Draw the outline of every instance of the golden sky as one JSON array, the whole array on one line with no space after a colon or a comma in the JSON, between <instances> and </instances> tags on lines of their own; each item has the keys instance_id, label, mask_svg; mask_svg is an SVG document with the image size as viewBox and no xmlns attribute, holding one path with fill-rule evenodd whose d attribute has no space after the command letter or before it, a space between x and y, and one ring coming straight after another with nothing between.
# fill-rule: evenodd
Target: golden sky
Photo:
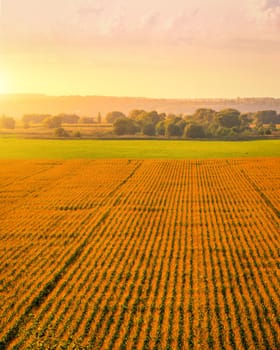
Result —
<instances>
[{"instance_id":1,"label":"golden sky","mask_svg":"<svg viewBox=\"0 0 280 350\"><path fill-rule=\"evenodd\" d=\"M279 97L280 87L280 0L172 0L129 0L2 0L0 20L0 93L12 92L41 93L60 95L77 94L90 95L132 96L185 98L192 97L231 97L268 96Z\"/></svg>"}]
</instances>

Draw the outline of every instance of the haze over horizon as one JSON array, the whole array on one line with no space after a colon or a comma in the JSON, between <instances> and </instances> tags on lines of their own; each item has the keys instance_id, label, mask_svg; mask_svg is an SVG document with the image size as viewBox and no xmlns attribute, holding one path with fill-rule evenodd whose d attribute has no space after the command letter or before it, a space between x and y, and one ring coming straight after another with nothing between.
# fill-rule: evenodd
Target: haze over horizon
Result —
<instances>
[{"instance_id":1,"label":"haze over horizon","mask_svg":"<svg viewBox=\"0 0 280 350\"><path fill-rule=\"evenodd\" d=\"M182 0L167 1L161 0L126 1L122 0L64 0L56 1L24 0L1 0L0 19L0 93L37 93L51 95L86 95L161 98L220 98L279 96L280 27L280 0L238 0L225 2L221 0L191 0L187 3Z\"/></svg>"},{"instance_id":2,"label":"haze over horizon","mask_svg":"<svg viewBox=\"0 0 280 350\"><path fill-rule=\"evenodd\" d=\"M216 96L210 97L206 96L202 97L199 96L195 97L170 97L164 96L166 97L159 96L155 97L153 96L149 96L121 95L110 95L92 94L88 93L88 94L69 93L63 94L59 93L53 94L42 92L20 92L14 91L16 92L0 92L1 97L17 96L21 97L37 96L48 97L52 98L53 97L61 97L61 98L65 97L69 98L73 97L92 97L103 98L126 99L136 99L159 100L202 100L214 100L212 101L219 100L244 100L248 99L253 100L266 100L271 99L276 100L280 100L280 95L276 96L230 96L226 97L220 96Z\"/></svg>"}]
</instances>

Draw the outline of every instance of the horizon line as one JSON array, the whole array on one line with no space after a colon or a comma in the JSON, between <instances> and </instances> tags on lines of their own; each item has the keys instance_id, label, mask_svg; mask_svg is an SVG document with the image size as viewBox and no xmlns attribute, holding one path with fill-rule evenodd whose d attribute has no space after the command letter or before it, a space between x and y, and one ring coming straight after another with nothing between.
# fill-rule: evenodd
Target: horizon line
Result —
<instances>
[{"instance_id":1,"label":"horizon line","mask_svg":"<svg viewBox=\"0 0 280 350\"><path fill-rule=\"evenodd\" d=\"M246 96L224 97L156 97L134 96L130 96L122 95L124 96L112 95L108 95L86 94L55 94L28 92L11 92L7 93L0 93L0 96L34 96L57 97L90 97L113 98L117 98L121 99L124 98L133 99L137 99L168 100L225 100L260 99L280 99L280 97L272 96Z\"/></svg>"}]
</instances>

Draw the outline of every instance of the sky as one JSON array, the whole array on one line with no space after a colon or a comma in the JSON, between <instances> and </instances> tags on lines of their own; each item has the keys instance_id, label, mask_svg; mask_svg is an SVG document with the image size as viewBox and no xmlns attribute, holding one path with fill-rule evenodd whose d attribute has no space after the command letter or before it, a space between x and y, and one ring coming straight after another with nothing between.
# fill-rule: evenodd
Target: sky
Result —
<instances>
[{"instance_id":1,"label":"sky","mask_svg":"<svg viewBox=\"0 0 280 350\"><path fill-rule=\"evenodd\" d=\"M280 0L119 0L0 0L0 93L45 93L51 95L79 95L133 96L173 98L264 97L280 97Z\"/></svg>"}]
</instances>

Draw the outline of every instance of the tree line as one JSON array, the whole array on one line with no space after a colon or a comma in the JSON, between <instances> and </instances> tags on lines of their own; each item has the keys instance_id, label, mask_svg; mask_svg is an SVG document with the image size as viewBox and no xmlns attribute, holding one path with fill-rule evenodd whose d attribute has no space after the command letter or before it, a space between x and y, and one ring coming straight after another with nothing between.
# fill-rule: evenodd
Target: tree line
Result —
<instances>
[{"instance_id":1,"label":"tree line","mask_svg":"<svg viewBox=\"0 0 280 350\"><path fill-rule=\"evenodd\" d=\"M161 113L154 111L149 112L142 110L133 110L126 116L120 112L112 112L107 115L107 121L113 124L113 130L116 135L131 135L142 134L148 136L160 136L173 137L196 138L227 137L232 137L240 135L246 136L255 135L269 135L277 130L277 125L280 124L280 116L276 111L272 110L259 111L255 113L242 113L235 109L224 109L218 112L212 109L205 108L201 108L191 115L180 115Z\"/></svg>"},{"instance_id":2,"label":"tree line","mask_svg":"<svg viewBox=\"0 0 280 350\"><path fill-rule=\"evenodd\" d=\"M22 116L22 121L24 128L28 128L33 124L39 124L49 128L55 129L55 135L63 137L67 136L67 132L62 128L62 124L90 124L106 122L112 124L113 133L118 136L125 135L142 135L150 137L204 138L218 137L222 138L240 136L247 136L270 135L276 132L277 128L280 124L280 115L274 110L265 110L252 113L242 113L236 109L229 108L218 111L208 108L201 108L191 115L160 113L156 111L146 111L142 109L135 109L131 111L126 115L119 111L115 111L109 112L103 121L100 113L95 117L81 117L75 114L68 114L62 113L57 115L35 114L30 114ZM16 125L14 118L3 115L0 119L0 128L14 129Z\"/></svg>"},{"instance_id":3,"label":"tree line","mask_svg":"<svg viewBox=\"0 0 280 350\"><path fill-rule=\"evenodd\" d=\"M27 114L22 117L22 121L25 125L34 124L44 124L45 126L50 128L57 127L61 126L62 123L69 124L87 124L102 123L101 116L100 112L96 118L93 117L81 116L74 114L61 113L57 115L41 114Z\"/></svg>"}]
</instances>

